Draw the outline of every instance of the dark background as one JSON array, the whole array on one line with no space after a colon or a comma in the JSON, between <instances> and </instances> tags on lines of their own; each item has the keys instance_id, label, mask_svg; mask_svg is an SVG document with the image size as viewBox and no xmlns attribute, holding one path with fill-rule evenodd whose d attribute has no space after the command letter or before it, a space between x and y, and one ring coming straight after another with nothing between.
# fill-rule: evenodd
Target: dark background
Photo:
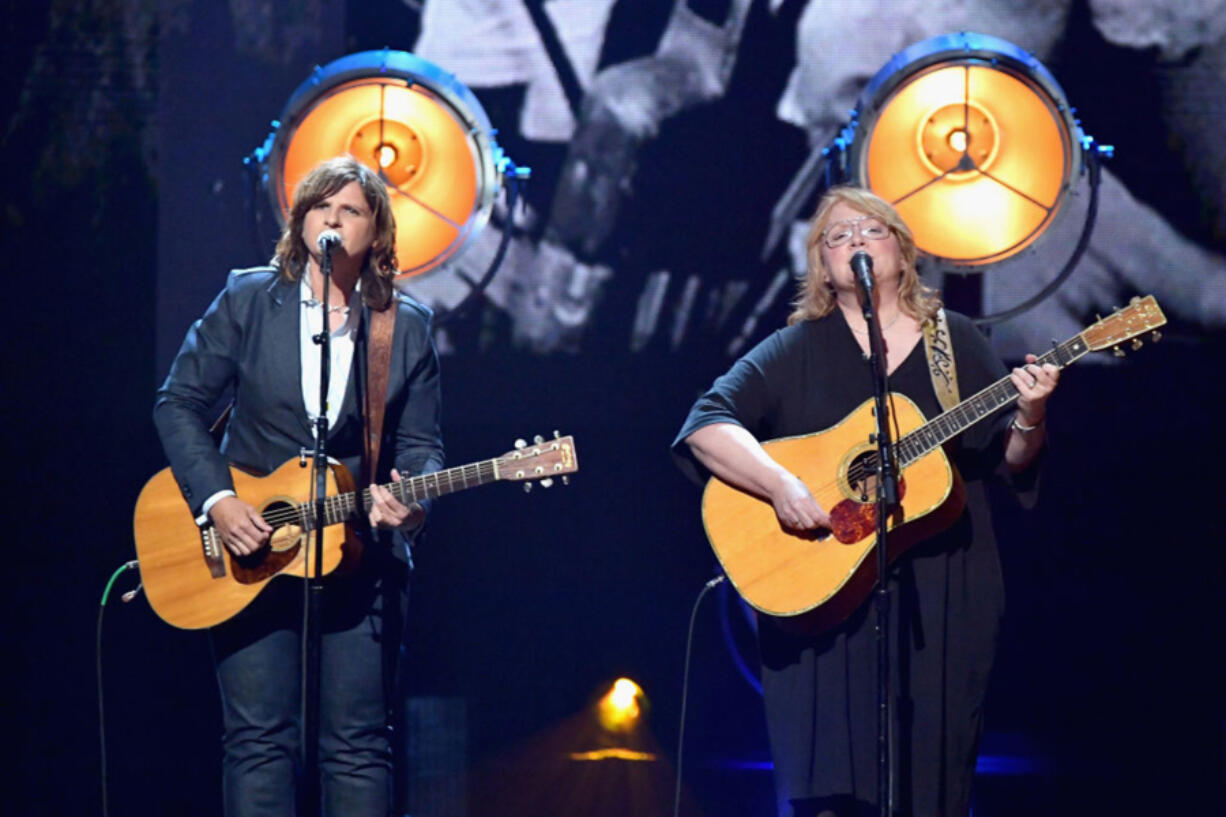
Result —
<instances>
[{"instance_id":1,"label":"dark background","mask_svg":"<svg viewBox=\"0 0 1226 817\"><path fill-rule=\"evenodd\" d=\"M113 570L132 557L131 508L142 483L165 463L149 420L153 392L174 349L159 345L159 327L173 314L175 342L221 284L226 269L266 259L252 225L263 198L250 196L241 163L311 66L366 47L409 47L418 23L413 6L396 3L95 2L5 5L0 122L4 124L0 257L7 259L4 422L9 454L8 507L17 520L10 575L7 814L97 814L101 805L95 638L99 598ZM634 814L668 814L673 799L669 760L641 769L566 767L563 753L591 748L569 723L604 685L623 673L639 681L650 699L649 725L663 757L676 751L686 627L694 598L715 569L698 521L696 492L672 465L666 448L694 396L729 363L717 346L629 352L625 340L634 293L610 294L578 354L534 356L504 344L458 350L444 360L445 435L451 464L486 458L535 433L575 434L581 468L569 487L530 493L502 484L440 502L418 553L409 652L414 695L458 699L466 712L469 813L595 814L634 787ZM1222 477L1220 363L1226 340L1175 317L1165 339L1116 366L1083 365L1066 373L1050 414L1051 448L1040 505L1028 514L1002 504L997 517L1008 592L1008 613L991 694L976 814L1222 814L1224 782ZM101 655L112 815L217 814L219 709L204 635L172 630L143 601L118 603L137 575L125 573L105 608ZM735 665L735 649L753 655L741 609L717 590L697 613L686 743L687 807L706 815L770 813L768 759L756 695ZM1157 88L1164 70L1148 57L1117 51L1083 30L1086 69L1061 75L1070 97L1083 100L1081 116L1120 145L1120 178L1194 240L1222 249L1160 128L1122 111L1147 99L1100 80L1105 67ZM508 153L539 168L535 195L545 202L561 148L526 144L495 115L506 99L491 92L487 103ZM761 126L781 139L751 206L769 206L804 144L772 118ZM730 113L717 104L671 126L643 161L668 165L704 127ZM620 2L615 17L626 57L651 48L662 14L633 15ZM678 211L695 197L674 189ZM702 237L669 230L683 246Z\"/></svg>"}]
</instances>

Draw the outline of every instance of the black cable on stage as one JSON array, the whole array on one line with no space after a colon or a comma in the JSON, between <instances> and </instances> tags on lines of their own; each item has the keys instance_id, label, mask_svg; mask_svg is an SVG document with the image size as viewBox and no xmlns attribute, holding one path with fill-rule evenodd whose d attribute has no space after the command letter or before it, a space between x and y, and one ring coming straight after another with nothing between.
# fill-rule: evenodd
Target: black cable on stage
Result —
<instances>
[{"instance_id":1,"label":"black cable on stage","mask_svg":"<svg viewBox=\"0 0 1226 817\"><path fill-rule=\"evenodd\" d=\"M107 765L107 751L105 735L102 651L102 638L103 616L108 598L115 582L124 571L138 568L139 562L132 559L117 568L106 585L101 599L96 628L96 673L100 750L100 778L102 811L102 817L109 817ZM141 589L139 584L136 588L123 594L122 599L126 602L131 601Z\"/></svg>"},{"instance_id":2,"label":"black cable on stage","mask_svg":"<svg viewBox=\"0 0 1226 817\"><path fill-rule=\"evenodd\" d=\"M688 696L688 683L694 628L698 610L704 596L715 587L726 580L726 576L721 574L706 583L698 595L693 606L687 634L683 673L683 677L676 764L676 779L673 817L679 817L682 785L682 767L685 725Z\"/></svg>"}]
</instances>

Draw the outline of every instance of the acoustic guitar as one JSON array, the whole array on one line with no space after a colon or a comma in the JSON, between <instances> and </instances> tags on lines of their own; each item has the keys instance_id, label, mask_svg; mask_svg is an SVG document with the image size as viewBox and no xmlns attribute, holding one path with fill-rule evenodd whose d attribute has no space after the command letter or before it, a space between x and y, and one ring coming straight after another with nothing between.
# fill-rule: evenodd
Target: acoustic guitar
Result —
<instances>
[{"instance_id":1,"label":"acoustic guitar","mask_svg":"<svg viewBox=\"0 0 1226 817\"><path fill-rule=\"evenodd\" d=\"M701 507L706 534L726 575L747 603L761 612L778 617L786 628L815 635L838 625L860 606L877 581L875 498L878 448L867 441L877 429L870 398L836 425L821 432L764 442L763 447L772 458L807 484L816 501L831 514L831 530L796 531L781 527L771 502L712 477L705 486ZM888 557L891 562L916 543L944 530L959 517L965 504L960 480L941 445L1014 401L1020 396L1008 376L929 421L908 397L892 392L888 397L900 477L900 505L888 521ZM1120 345L1145 333L1167 323L1152 295L1106 317L1040 357L1039 362L1066 367L1089 352L1110 348L1123 355Z\"/></svg>"},{"instance_id":2,"label":"acoustic guitar","mask_svg":"<svg viewBox=\"0 0 1226 817\"><path fill-rule=\"evenodd\" d=\"M256 553L240 558L226 549L213 525L198 526L169 468L156 473L141 490L134 513L134 535L142 582L153 610L167 623L186 630L215 626L243 610L273 578L284 575L304 576L304 565L314 566L314 505L310 503L311 473L304 460L294 459L262 478L231 467L237 496L253 505L274 530L267 545ZM498 481L538 481L545 487L579 469L572 436L536 440L534 444L517 443L517 448L495 458L388 483L385 487L403 503L441 496ZM360 557L360 541L355 532L372 504L369 489L355 491L353 478L343 464L333 461L328 472L322 574L354 566Z\"/></svg>"}]
</instances>

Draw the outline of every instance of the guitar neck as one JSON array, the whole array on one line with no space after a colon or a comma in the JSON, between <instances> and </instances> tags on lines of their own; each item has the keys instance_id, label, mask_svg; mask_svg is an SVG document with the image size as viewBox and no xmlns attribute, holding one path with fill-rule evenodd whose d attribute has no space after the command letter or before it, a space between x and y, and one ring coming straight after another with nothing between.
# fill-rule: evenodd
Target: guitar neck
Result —
<instances>
[{"instance_id":1,"label":"guitar neck","mask_svg":"<svg viewBox=\"0 0 1226 817\"><path fill-rule=\"evenodd\" d=\"M896 448L899 463L904 468L999 409L1016 401L1019 394L1010 377L1007 376L904 436L898 442ZM1038 358L1039 365L1050 363L1062 369L1089 353L1090 347L1081 333L1055 347Z\"/></svg>"},{"instance_id":2,"label":"guitar neck","mask_svg":"<svg viewBox=\"0 0 1226 817\"><path fill-rule=\"evenodd\" d=\"M568 475L579 470L573 437L562 437L555 432L554 439L546 440L538 435L532 445L518 440L516 449L497 457L414 477L406 478L383 485L403 504L433 498L502 480L533 482L538 481L546 488L557 478L567 481ZM325 525L338 524L367 513L373 504L369 488L359 492L351 492L329 497L325 500ZM300 518L310 520L315 515L310 503L302 503L297 507Z\"/></svg>"},{"instance_id":3,"label":"guitar neck","mask_svg":"<svg viewBox=\"0 0 1226 817\"><path fill-rule=\"evenodd\" d=\"M424 499L437 497L487 484L505 478L499 474L498 458L494 458L423 475L383 484L402 504L407 504ZM326 498L326 525L339 524L351 518L360 510L364 514L370 510L373 501L368 487L359 492L346 493ZM302 503L306 518L310 518L311 510L309 503Z\"/></svg>"}]
</instances>

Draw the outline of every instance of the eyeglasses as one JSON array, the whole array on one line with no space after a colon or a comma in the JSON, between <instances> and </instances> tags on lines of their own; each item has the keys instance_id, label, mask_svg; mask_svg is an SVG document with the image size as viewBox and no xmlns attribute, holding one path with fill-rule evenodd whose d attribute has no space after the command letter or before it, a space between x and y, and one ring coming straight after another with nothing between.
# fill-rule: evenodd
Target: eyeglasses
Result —
<instances>
[{"instance_id":1,"label":"eyeglasses","mask_svg":"<svg viewBox=\"0 0 1226 817\"><path fill-rule=\"evenodd\" d=\"M822 235L823 241L827 247L833 249L849 242L857 230L862 238L869 240L883 240L890 235L890 228L878 218L873 216L864 216L858 218L836 222L827 226Z\"/></svg>"}]
</instances>

